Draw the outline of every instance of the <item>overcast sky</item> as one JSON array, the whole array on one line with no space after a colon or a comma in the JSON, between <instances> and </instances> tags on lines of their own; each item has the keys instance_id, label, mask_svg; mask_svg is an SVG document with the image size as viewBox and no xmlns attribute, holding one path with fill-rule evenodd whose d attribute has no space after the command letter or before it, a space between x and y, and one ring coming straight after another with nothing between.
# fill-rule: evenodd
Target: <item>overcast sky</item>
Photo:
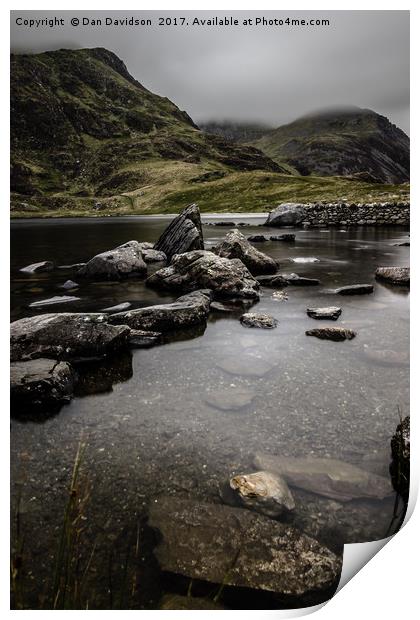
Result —
<instances>
[{"instance_id":1,"label":"overcast sky","mask_svg":"<svg viewBox=\"0 0 420 620\"><path fill-rule=\"evenodd\" d=\"M189 113L195 121L218 120L261 121L277 127L313 110L340 105L353 105L374 110L386 116L405 131L409 133L409 11L302 11L198 12L178 11L99 12L91 11L13 11L11 15L11 46L13 52L37 52L62 48L103 47L110 49L124 61L132 75L151 91L167 97ZM240 20L259 17L284 19L305 18L330 19L330 26L285 26L189 27L157 26L157 19L163 16L185 16L190 24L195 17L231 16ZM153 19L153 27L82 26L74 27L70 24L71 17L107 18L131 18ZM65 26L32 28L16 26L16 17L39 18L52 17L64 18Z\"/></svg>"}]
</instances>

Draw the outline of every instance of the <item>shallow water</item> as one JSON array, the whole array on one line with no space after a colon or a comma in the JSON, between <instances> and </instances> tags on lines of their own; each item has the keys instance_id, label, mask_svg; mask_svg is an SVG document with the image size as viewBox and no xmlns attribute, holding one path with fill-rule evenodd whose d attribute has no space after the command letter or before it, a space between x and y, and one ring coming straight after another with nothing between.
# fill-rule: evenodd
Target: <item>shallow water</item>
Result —
<instances>
[{"instance_id":1,"label":"shallow water","mask_svg":"<svg viewBox=\"0 0 420 620\"><path fill-rule=\"evenodd\" d=\"M211 315L206 330L195 338L181 339L147 350L138 350L109 363L103 393L77 397L56 416L39 422L12 420L12 459L13 491L22 486L22 515L29 535L36 526L38 535L31 538L32 558L38 558L38 581L45 582L46 562L63 507L63 498L80 438L87 444L83 467L91 482L89 540L119 541L146 512L147 505L162 493L220 503L219 486L233 474L252 470L253 454L260 451L289 456L316 456L340 459L387 476L390 457L389 442L400 416L408 413L409 291L376 283L372 295L344 297L332 294L331 289L349 284L373 282L376 266L408 265L410 248L393 245L407 239L407 231L401 228L365 228L296 230L296 242L267 242L254 245L283 263L279 270L321 279L321 286L286 287L287 300L274 299L273 289L263 288L263 296L252 310L271 313L279 322L275 330L254 330L243 327L235 315ZM57 287L67 279L78 280L71 269L32 275L20 273L18 268L42 260L51 260L60 265L85 261L95 254L132 239L154 242L169 221L166 217L135 217L12 222L12 318L41 313L28 304L64 293ZM297 505L295 523L333 548L338 542L359 542L385 537L394 509L393 497L383 501L355 501L344 504L295 490ZM147 289L140 280L119 283L84 283L72 294L82 299L62 306L50 306L43 311L97 311L129 300L134 308L176 298ZM254 395L252 403L237 411L221 411L212 405L212 394L244 387ZM355 340L335 343L305 336L305 330L330 324L347 326L358 332ZM245 234L282 234L283 230L257 227L264 217L228 214L223 219L251 224L239 230ZM306 316L306 307L338 305L344 310L337 322L317 321ZM203 225L208 249L223 237L229 228ZM156 594L150 584L137 602L139 607L156 606ZM143 571L146 582L150 561L145 555ZM95 605L106 608L107 600L98 595ZM315 256L320 262L290 261ZM383 350L395 352L384 359ZM206 216L204 223L217 219ZM238 359L243 370L238 374Z\"/></svg>"}]
</instances>

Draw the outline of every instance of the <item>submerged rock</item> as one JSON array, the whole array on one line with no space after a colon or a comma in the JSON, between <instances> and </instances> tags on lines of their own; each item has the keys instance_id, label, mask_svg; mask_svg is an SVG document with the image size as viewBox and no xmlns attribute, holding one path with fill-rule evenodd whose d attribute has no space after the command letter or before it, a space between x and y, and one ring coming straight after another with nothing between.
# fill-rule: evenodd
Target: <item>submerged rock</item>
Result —
<instances>
[{"instance_id":1,"label":"submerged rock","mask_svg":"<svg viewBox=\"0 0 420 620\"><path fill-rule=\"evenodd\" d=\"M304 212L299 204L295 203L285 203L278 206L270 212L265 223L266 226L272 226L277 227L298 225L302 223L304 219Z\"/></svg>"},{"instance_id":2,"label":"submerged rock","mask_svg":"<svg viewBox=\"0 0 420 620\"><path fill-rule=\"evenodd\" d=\"M41 272L52 271L54 268L54 263L50 261L42 261L40 262L34 263L20 269L21 272L28 273L36 273Z\"/></svg>"},{"instance_id":3,"label":"submerged rock","mask_svg":"<svg viewBox=\"0 0 420 620\"><path fill-rule=\"evenodd\" d=\"M398 425L394 434L391 440L391 451L392 459L390 467L390 471L393 487L401 496L408 503L410 480L410 417L406 416Z\"/></svg>"},{"instance_id":4,"label":"submerged rock","mask_svg":"<svg viewBox=\"0 0 420 620\"><path fill-rule=\"evenodd\" d=\"M376 269L375 275L376 279L381 280L387 282L391 284L400 285L404 285L409 286L410 282L410 267L380 267Z\"/></svg>"},{"instance_id":5,"label":"submerged rock","mask_svg":"<svg viewBox=\"0 0 420 620\"><path fill-rule=\"evenodd\" d=\"M170 223L157 242L154 247L155 250L165 253L169 261L174 255L197 250L202 250L204 247L200 211L196 204L192 204L187 207Z\"/></svg>"},{"instance_id":6,"label":"submerged rock","mask_svg":"<svg viewBox=\"0 0 420 620\"><path fill-rule=\"evenodd\" d=\"M353 285L350 285L337 288L334 292L341 295L354 295L369 294L373 292L374 288L373 284L357 284Z\"/></svg>"},{"instance_id":7,"label":"submerged rock","mask_svg":"<svg viewBox=\"0 0 420 620\"><path fill-rule=\"evenodd\" d=\"M363 353L366 358L370 361L380 365L391 366L409 366L409 351L396 351L383 349L379 349L365 346Z\"/></svg>"},{"instance_id":8,"label":"submerged rock","mask_svg":"<svg viewBox=\"0 0 420 620\"><path fill-rule=\"evenodd\" d=\"M56 360L39 358L35 360L11 363L10 370L11 406L12 414L24 414L28 415L42 411L49 411L54 412L60 408L62 404L69 401L72 397L75 379L75 374L71 366L66 362L60 362Z\"/></svg>"},{"instance_id":9,"label":"submerged rock","mask_svg":"<svg viewBox=\"0 0 420 620\"><path fill-rule=\"evenodd\" d=\"M220 388L207 392L206 393L204 399L206 403L218 409L225 411L238 411L251 404L255 397L255 392L246 388L232 387L224 389Z\"/></svg>"},{"instance_id":10,"label":"submerged rock","mask_svg":"<svg viewBox=\"0 0 420 620\"><path fill-rule=\"evenodd\" d=\"M87 358L102 357L128 345L129 329L126 325L117 326L109 324L105 315L97 313L53 313L24 318L13 322L10 327L11 362L45 357L62 360L70 360L80 358Z\"/></svg>"},{"instance_id":11,"label":"submerged rock","mask_svg":"<svg viewBox=\"0 0 420 620\"><path fill-rule=\"evenodd\" d=\"M307 592L326 589L334 585L339 579L341 568L340 559L329 550L310 537L291 527L250 511L221 505L214 505L167 497L160 497L151 506L149 513L149 525L160 531L160 540L154 552L162 570L195 579L235 586L254 588L292 595L301 595Z\"/></svg>"},{"instance_id":12,"label":"submerged rock","mask_svg":"<svg viewBox=\"0 0 420 620\"><path fill-rule=\"evenodd\" d=\"M296 235L292 233L287 233L289 234L286 234L270 236L270 241L274 241L275 242L281 241L294 242L296 237Z\"/></svg>"},{"instance_id":13,"label":"submerged rock","mask_svg":"<svg viewBox=\"0 0 420 620\"><path fill-rule=\"evenodd\" d=\"M338 341L351 340L356 336L356 332L350 329L341 327L323 327L321 328L316 328L308 330L305 332L307 336L314 336L320 339L325 339L334 341Z\"/></svg>"},{"instance_id":14,"label":"submerged rock","mask_svg":"<svg viewBox=\"0 0 420 620\"><path fill-rule=\"evenodd\" d=\"M295 508L295 502L286 482L281 476L267 471L259 471L254 473L235 476L230 480L229 485L240 505L270 517L279 517Z\"/></svg>"},{"instance_id":15,"label":"submerged rock","mask_svg":"<svg viewBox=\"0 0 420 620\"><path fill-rule=\"evenodd\" d=\"M276 319L269 315L260 313L244 313L240 318L241 324L247 327L253 328L272 329L276 327L278 323Z\"/></svg>"},{"instance_id":16,"label":"submerged rock","mask_svg":"<svg viewBox=\"0 0 420 620\"><path fill-rule=\"evenodd\" d=\"M247 355L236 356L232 355L228 355L220 360L215 362L217 367L230 374L249 377L263 377L273 368L273 364L255 356Z\"/></svg>"},{"instance_id":17,"label":"submerged rock","mask_svg":"<svg viewBox=\"0 0 420 620\"><path fill-rule=\"evenodd\" d=\"M276 288L280 287L284 287L288 285L288 282L283 275L277 274L269 275L259 276L256 278L259 283L264 286Z\"/></svg>"},{"instance_id":18,"label":"submerged rock","mask_svg":"<svg viewBox=\"0 0 420 620\"><path fill-rule=\"evenodd\" d=\"M295 273L286 274L282 272L281 276L291 285L298 286L305 286L320 285L320 280L313 278L309 278L301 276Z\"/></svg>"},{"instance_id":19,"label":"submerged rock","mask_svg":"<svg viewBox=\"0 0 420 620\"><path fill-rule=\"evenodd\" d=\"M71 280L67 280L64 284L60 285L60 288L62 288L66 290L72 290L79 287L79 284Z\"/></svg>"},{"instance_id":20,"label":"submerged rock","mask_svg":"<svg viewBox=\"0 0 420 620\"><path fill-rule=\"evenodd\" d=\"M309 317L316 319L320 319L337 320L342 312L342 308L332 306L330 307L307 308L307 313Z\"/></svg>"},{"instance_id":21,"label":"submerged rock","mask_svg":"<svg viewBox=\"0 0 420 620\"><path fill-rule=\"evenodd\" d=\"M54 296L54 297L39 301L29 304L29 307L41 307L51 305L67 303L80 300L80 298L75 296L68 296L64 295L62 296Z\"/></svg>"},{"instance_id":22,"label":"submerged rock","mask_svg":"<svg viewBox=\"0 0 420 620\"><path fill-rule=\"evenodd\" d=\"M135 330L165 332L195 325L206 322L210 311L210 296L208 292L197 291L181 297L172 303L156 305L129 311L114 314L109 317L109 322L113 324L126 325Z\"/></svg>"},{"instance_id":23,"label":"submerged rock","mask_svg":"<svg viewBox=\"0 0 420 620\"><path fill-rule=\"evenodd\" d=\"M356 499L367 498L382 499L392 494L392 487L390 481L386 478L361 469L351 464L339 460L313 457L305 458L299 458L275 456L268 454L258 453L254 458L254 465L259 468L273 472L283 477L290 486L301 488L307 491L344 502Z\"/></svg>"},{"instance_id":24,"label":"submerged rock","mask_svg":"<svg viewBox=\"0 0 420 620\"><path fill-rule=\"evenodd\" d=\"M223 258L209 251L200 250L181 254L173 257L170 266L157 271L147 279L146 284L151 287L166 290L191 290L199 288L211 289L218 297L225 298L232 297L258 299L259 295L258 291L259 287L258 283L240 260Z\"/></svg>"},{"instance_id":25,"label":"submerged rock","mask_svg":"<svg viewBox=\"0 0 420 620\"><path fill-rule=\"evenodd\" d=\"M241 260L248 269L252 275L256 275L274 273L277 271L277 265L274 259L254 248L238 229L229 232L223 240L216 247L214 252L224 258Z\"/></svg>"},{"instance_id":26,"label":"submerged rock","mask_svg":"<svg viewBox=\"0 0 420 620\"><path fill-rule=\"evenodd\" d=\"M100 280L118 280L130 277L144 277L147 273L147 266L143 259L142 252L139 243L135 241L131 241L116 248L96 255L77 271L77 276Z\"/></svg>"}]
</instances>

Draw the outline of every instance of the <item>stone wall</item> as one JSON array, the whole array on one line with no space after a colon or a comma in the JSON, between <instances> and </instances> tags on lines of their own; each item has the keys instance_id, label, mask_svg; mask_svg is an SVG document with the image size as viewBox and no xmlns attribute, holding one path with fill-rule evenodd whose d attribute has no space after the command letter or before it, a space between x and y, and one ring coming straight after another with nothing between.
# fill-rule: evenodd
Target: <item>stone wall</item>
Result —
<instances>
[{"instance_id":1,"label":"stone wall","mask_svg":"<svg viewBox=\"0 0 420 620\"><path fill-rule=\"evenodd\" d=\"M361 204L339 203L317 203L308 205L300 205L305 213L304 221L302 225L307 227L330 226L367 225L376 226L399 225L409 226L410 216L410 203L383 203Z\"/></svg>"}]
</instances>

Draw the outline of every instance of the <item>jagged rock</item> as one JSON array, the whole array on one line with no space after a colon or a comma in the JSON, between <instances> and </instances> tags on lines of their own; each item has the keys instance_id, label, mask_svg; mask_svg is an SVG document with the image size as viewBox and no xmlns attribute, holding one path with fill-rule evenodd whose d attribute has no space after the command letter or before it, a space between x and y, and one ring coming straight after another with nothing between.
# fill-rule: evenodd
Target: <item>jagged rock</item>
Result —
<instances>
[{"instance_id":1,"label":"jagged rock","mask_svg":"<svg viewBox=\"0 0 420 620\"><path fill-rule=\"evenodd\" d=\"M129 302L122 302L122 303L109 307L103 309L102 311L105 312L117 312L121 311L126 310L131 307L131 303Z\"/></svg>"},{"instance_id":2,"label":"jagged rock","mask_svg":"<svg viewBox=\"0 0 420 620\"><path fill-rule=\"evenodd\" d=\"M129 340L130 347L135 348L149 348L158 344L162 341L162 334L159 332L130 329Z\"/></svg>"},{"instance_id":3,"label":"jagged rock","mask_svg":"<svg viewBox=\"0 0 420 620\"><path fill-rule=\"evenodd\" d=\"M246 239L250 242L266 242L268 239L263 235L251 235L253 236L250 236Z\"/></svg>"},{"instance_id":4,"label":"jagged rock","mask_svg":"<svg viewBox=\"0 0 420 620\"><path fill-rule=\"evenodd\" d=\"M307 491L344 502L356 499L367 498L382 499L392 494L392 487L390 481L386 478L361 469L353 465L339 460L313 457L305 458L299 458L275 456L269 454L257 453L254 458L254 465L259 468L273 472L283 477L290 486L301 488Z\"/></svg>"},{"instance_id":5,"label":"jagged rock","mask_svg":"<svg viewBox=\"0 0 420 620\"><path fill-rule=\"evenodd\" d=\"M10 367L11 407L12 414L29 414L38 412L42 410L57 410L64 403L69 401L72 397L75 378L75 373L68 362L60 362L56 360L39 358L35 360L12 363Z\"/></svg>"},{"instance_id":6,"label":"jagged rock","mask_svg":"<svg viewBox=\"0 0 420 620\"><path fill-rule=\"evenodd\" d=\"M165 262L167 261L167 257L165 253L164 252L153 249L144 249L143 251L142 249L142 254L143 258L146 263Z\"/></svg>"},{"instance_id":7,"label":"jagged rock","mask_svg":"<svg viewBox=\"0 0 420 620\"><path fill-rule=\"evenodd\" d=\"M240 260L223 258L209 251L200 250L174 256L169 266L157 271L147 279L146 284L152 287L165 290L191 290L199 288L207 288L213 290L218 297L225 298L232 297L258 299L259 295L258 291L259 287L258 283Z\"/></svg>"},{"instance_id":8,"label":"jagged rock","mask_svg":"<svg viewBox=\"0 0 420 620\"><path fill-rule=\"evenodd\" d=\"M255 397L255 392L245 388L232 388L223 389L219 388L208 392L206 392L204 399L206 403L218 409L225 411L238 411L251 404Z\"/></svg>"},{"instance_id":9,"label":"jagged rock","mask_svg":"<svg viewBox=\"0 0 420 620\"><path fill-rule=\"evenodd\" d=\"M340 559L334 554L315 540L292 527L247 510L161 496L151 505L149 513L149 525L160 531L160 540L154 552L161 570L215 583L266 590L291 595L298 595L331 587L338 581L341 569Z\"/></svg>"},{"instance_id":10,"label":"jagged rock","mask_svg":"<svg viewBox=\"0 0 420 620\"><path fill-rule=\"evenodd\" d=\"M24 318L12 323L10 327L11 341L11 361L27 360L44 357L62 360L102 357L128 345L129 328L123 325L119 326L110 325L105 315L98 313L56 313Z\"/></svg>"},{"instance_id":11,"label":"jagged rock","mask_svg":"<svg viewBox=\"0 0 420 620\"><path fill-rule=\"evenodd\" d=\"M300 204L294 203L286 203L278 206L273 210L269 214L265 224L267 226L281 227L282 226L292 226L301 224L304 219L304 212Z\"/></svg>"},{"instance_id":12,"label":"jagged rock","mask_svg":"<svg viewBox=\"0 0 420 620\"><path fill-rule=\"evenodd\" d=\"M410 282L410 267L380 267L376 269L375 275L376 279L384 281L391 284L401 285L405 285L409 286Z\"/></svg>"},{"instance_id":13,"label":"jagged rock","mask_svg":"<svg viewBox=\"0 0 420 620\"><path fill-rule=\"evenodd\" d=\"M52 271L54 268L54 263L50 261L41 261L43 262L38 262L27 266L20 269L21 272L28 273L36 273L41 272Z\"/></svg>"},{"instance_id":14,"label":"jagged rock","mask_svg":"<svg viewBox=\"0 0 420 620\"><path fill-rule=\"evenodd\" d=\"M335 294L346 295L354 295L369 294L373 292L374 288L373 284L357 284L345 286L335 289Z\"/></svg>"},{"instance_id":15,"label":"jagged rock","mask_svg":"<svg viewBox=\"0 0 420 620\"><path fill-rule=\"evenodd\" d=\"M286 234L270 236L270 241L276 241L274 242L280 241L284 241L291 242L295 241L296 235L292 233L287 233L289 234Z\"/></svg>"},{"instance_id":16,"label":"jagged rock","mask_svg":"<svg viewBox=\"0 0 420 620\"><path fill-rule=\"evenodd\" d=\"M63 295L65 296L54 296L54 297L39 301L29 304L29 307L33 308L46 306L66 303L80 300L80 298L75 296L69 296Z\"/></svg>"},{"instance_id":17,"label":"jagged rock","mask_svg":"<svg viewBox=\"0 0 420 620\"><path fill-rule=\"evenodd\" d=\"M131 241L116 248L99 254L95 256L77 271L77 276L96 279L118 280L129 277L144 277L147 273L147 266L143 259L142 252L138 242Z\"/></svg>"},{"instance_id":18,"label":"jagged rock","mask_svg":"<svg viewBox=\"0 0 420 620\"><path fill-rule=\"evenodd\" d=\"M342 312L342 308L332 306L330 307L307 308L307 313L309 317L316 319L320 319L337 320Z\"/></svg>"},{"instance_id":19,"label":"jagged rock","mask_svg":"<svg viewBox=\"0 0 420 620\"><path fill-rule=\"evenodd\" d=\"M141 249L143 251L147 250L154 249L154 244L150 242L138 242Z\"/></svg>"},{"instance_id":20,"label":"jagged rock","mask_svg":"<svg viewBox=\"0 0 420 620\"><path fill-rule=\"evenodd\" d=\"M288 274L282 273L281 275L290 285L299 286L305 286L320 285L320 280L313 278L309 278L297 275L296 273L292 273Z\"/></svg>"},{"instance_id":21,"label":"jagged rock","mask_svg":"<svg viewBox=\"0 0 420 620\"><path fill-rule=\"evenodd\" d=\"M165 253L169 261L174 255L197 250L202 250L204 247L200 211L196 204L191 204L182 211L169 225L163 233L155 245L154 249Z\"/></svg>"},{"instance_id":22,"label":"jagged rock","mask_svg":"<svg viewBox=\"0 0 420 620\"><path fill-rule=\"evenodd\" d=\"M224 258L241 260L253 275L274 273L278 270L275 260L253 247L240 231L236 229L229 232L223 240L216 247L214 252Z\"/></svg>"},{"instance_id":23,"label":"jagged rock","mask_svg":"<svg viewBox=\"0 0 420 620\"><path fill-rule=\"evenodd\" d=\"M284 287L288 285L288 281L282 275L278 274L272 275L257 276L256 279L261 285L269 287L273 287L277 288L280 287Z\"/></svg>"},{"instance_id":24,"label":"jagged rock","mask_svg":"<svg viewBox=\"0 0 420 620\"><path fill-rule=\"evenodd\" d=\"M356 332L350 329L341 327L324 327L322 328L316 328L308 330L305 332L307 336L314 336L320 339L325 339L334 341L338 341L351 340L356 336Z\"/></svg>"},{"instance_id":25,"label":"jagged rock","mask_svg":"<svg viewBox=\"0 0 420 620\"><path fill-rule=\"evenodd\" d=\"M279 517L295 508L295 502L286 482L281 476L267 471L259 471L254 473L234 476L229 482L230 490L232 491L239 506L245 507L270 517ZM229 499L223 496L222 492L222 499Z\"/></svg>"},{"instance_id":26,"label":"jagged rock","mask_svg":"<svg viewBox=\"0 0 420 620\"><path fill-rule=\"evenodd\" d=\"M127 325L135 330L165 332L200 324L206 322L209 314L211 297L208 292L197 291L178 298L174 303L156 305L111 315L108 320L113 324Z\"/></svg>"},{"instance_id":27,"label":"jagged rock","mask_svg":"<svg viewBox=\"0 0 420 620\"><path fill-rule=\"evenodd\" d=\"M269 315L261 313L244 313L240 318L241 324L247 327L252 328L272 329L276 327L278 323L276 319Z\"/></svg>"},{"instance_id":28,"label":"jagged rock","mask_svg":"<svg viewBox=\"0 0 420 620\"><path fill-rule=\"evenodd\" d=\"M60 285L60 288L62 288L66 290L72 290L79 287L79 284L71 280L67 280L64 284Z\"/></svg>"},{"instance_id":29,"label":"jagged rock","mask_svg":"<svg viewBox=\"0 0 420 620\"><path fill-rule=\"evenodd\" d=\"M393 487L403 498L408 503L410 479L410 417L406 416L398 425L394 434L391 440L391 450L392 460L390 466L390 471Z\"/></svg>"}]
</instances>

